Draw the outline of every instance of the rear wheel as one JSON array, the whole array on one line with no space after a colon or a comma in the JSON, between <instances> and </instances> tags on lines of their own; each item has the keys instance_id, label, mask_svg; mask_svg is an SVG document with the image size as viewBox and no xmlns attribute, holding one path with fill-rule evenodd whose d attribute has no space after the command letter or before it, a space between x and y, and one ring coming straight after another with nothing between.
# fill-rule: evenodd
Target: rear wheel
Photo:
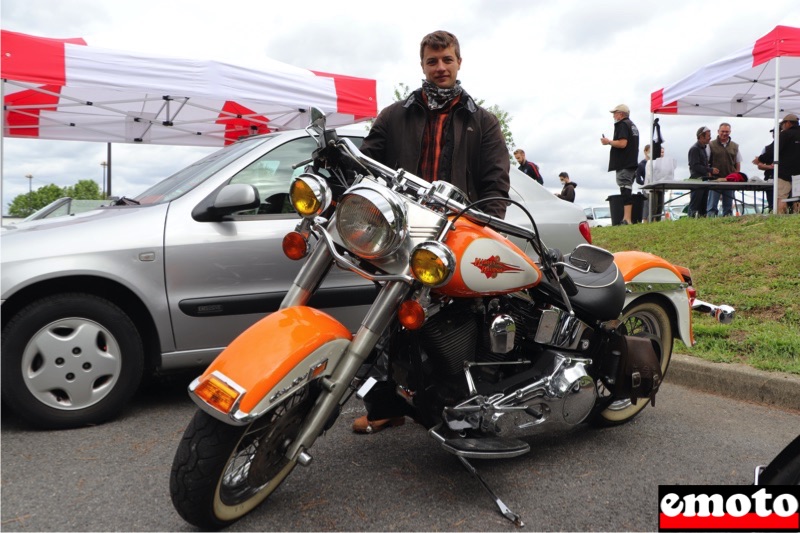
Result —
<instances>
[{"instance_id":1,"label":"rear wheel","mask_svg":"<svg viewBox=\"0 0 800 533\"><path fill-rule=\"evenodd\" d=\"M620 328L626 335L648 334L653 335L660 339L662 348L660 359L661 371L665 376L671 357L674 338L669 313L661 303L649 302L635 302L623 312ZM605 426L620 425L631 420L642 411L649 402L640 399L634 406L629 399L618 399L608 398L612 394L604 387L599 385L600 401L604 405L593 414L590 420L594 425Z\"/></svg>"},{"instance_id":2,"label":"rear wheel","mask_svg":"<svg viewBox=\"0 0 800 533\"><path fill-rule=\"evenodd\" d=\"M296 438L303 422L313 406L320 390L312 385L307 385L287 398L269 413L247 426L232 426L216 419L202 411L198 411L187 429L176 453L171 471L170 490L173 504L180 515L191 524L204 529L219 529L236 521L257 507L277 488L296 466L296 460L288 460L285 456L288 447Z\"/></svg>"}]
</instances>

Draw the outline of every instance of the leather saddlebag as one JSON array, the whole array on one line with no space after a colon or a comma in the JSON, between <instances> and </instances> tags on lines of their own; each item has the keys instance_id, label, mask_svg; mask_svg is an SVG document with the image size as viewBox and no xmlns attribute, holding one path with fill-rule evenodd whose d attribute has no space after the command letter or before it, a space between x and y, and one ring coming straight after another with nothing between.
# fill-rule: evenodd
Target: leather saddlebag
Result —
<instances>
[{"instance_id":1,"label":"leather saddlebag","mask_svg":"<svg viewBox=\"0 0 800 533\"><path fill-rule=\"evenodd\" d=\"M661 350L660 342L656 337L642 336L626 336L622 337L620 345L620 357L615 389L615 395L620 398L630 398L632 404L636 405L639 399L647 399L655 406L655 398L663 379L659 357L658 356Z\"/></svg>"}]
</instances>

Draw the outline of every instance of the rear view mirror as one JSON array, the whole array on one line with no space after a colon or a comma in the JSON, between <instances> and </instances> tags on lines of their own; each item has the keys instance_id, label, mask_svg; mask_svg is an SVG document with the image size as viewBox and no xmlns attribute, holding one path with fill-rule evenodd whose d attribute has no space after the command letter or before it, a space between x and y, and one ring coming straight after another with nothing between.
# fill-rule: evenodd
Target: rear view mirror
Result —
<instances>
[{"instance_id":1,"label":"rear view mirror","mask_svg":"<svg viewBox=\"0 0 800 533\"><path fill-rule=\"evenodd\" d=\"M569 263L578 269L598 273L604 272L613 264L614 258L612 254L606 250L592 245L582 244L577 246L569 257Z\"/></svg>"}]
</instances>

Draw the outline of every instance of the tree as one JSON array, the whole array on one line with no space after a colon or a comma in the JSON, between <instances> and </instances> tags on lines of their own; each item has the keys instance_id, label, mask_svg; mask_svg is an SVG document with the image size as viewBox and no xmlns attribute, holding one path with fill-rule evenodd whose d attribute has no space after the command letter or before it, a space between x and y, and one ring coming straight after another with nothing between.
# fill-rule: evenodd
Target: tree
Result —
<instances>
[{"instance_id":1,"label":"tree","mask_svg":"<svg viewBox=\"0 0 800 533\"><path fill-rule=\"evenodd\" d=\"M62 188L54 184L50 184L39 188L32 192L19 195L13 199L9 206L9 216L25 218L45 206L62 197L68 196L77 199L102 199L103 197L96 182L92 180L80 180L73 186L66 187Z\"/></svg>"},{"instance_id":2,"label":"tree","mask_svg":"<svg viewBox=\"0 0 800 533\"><path fill-rule=\"evenodd\" d=\"M104 199L98 184L93 180L79 180L74 186L66 187L64 190L64 196L68 196L74 199L84 199L97 200Z\"/></svg>"}]
</instances>

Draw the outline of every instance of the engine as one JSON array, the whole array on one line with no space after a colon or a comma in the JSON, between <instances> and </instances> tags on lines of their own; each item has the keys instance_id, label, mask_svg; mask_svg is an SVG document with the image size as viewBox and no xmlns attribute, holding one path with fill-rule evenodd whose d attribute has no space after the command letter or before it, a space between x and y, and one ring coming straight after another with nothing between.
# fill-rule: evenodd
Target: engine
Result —
<instances>
[{"instance_id":1,"label":"engine","mask_svg":"<svg viewBox=\"0 0 800 533\"><path fill-rule=\"evenodd\" d=\"M460 428L469 427L497 433L538 425L550 418L569 424L578 424L589 414L596 400L595 385L587 370L591 360L575 356L575 352L556 350L535 342L539 325L552 311L538 307L532 302L516 295L496 298L453 301L428 320L418 334L427 383L436 383L429 390L435 390L439 396L436 409L443 408L449 414L446 418ZM477 397L491 398L496 410L478 414L473 407ZM469 366L470 381L466 377L465 366ZM522 411L512 409L520 406L530 407ZM459 405L464 411L463 416L459 414Z\"/></svg>"}]
</instances>

